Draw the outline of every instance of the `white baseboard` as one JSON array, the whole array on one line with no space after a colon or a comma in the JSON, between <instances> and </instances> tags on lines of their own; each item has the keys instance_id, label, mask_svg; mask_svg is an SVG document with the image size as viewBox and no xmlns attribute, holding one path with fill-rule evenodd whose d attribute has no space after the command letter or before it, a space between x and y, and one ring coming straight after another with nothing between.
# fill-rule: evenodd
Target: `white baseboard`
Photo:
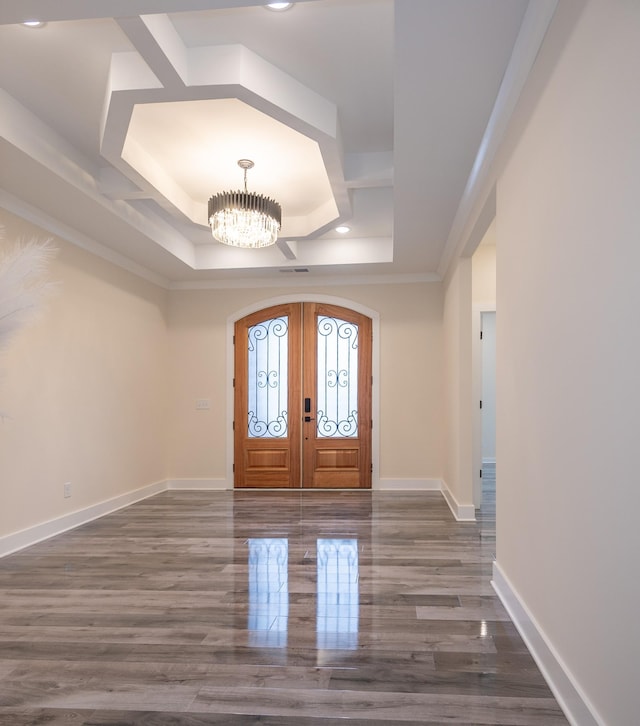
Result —
<instances>
[{"instance_id":1,"label":"white baseboard","mask_svg":"<svg viewBox=\"0 0 640 726\"><path fill-rule=\"evenodd\" d=\"M605 726L605 722L600 718L579 687L575 679L555 650L544 632L533 617L520 597L498 564L494 561L492 585L506 609L567 718L571 726Z\"/></svg>"},{"instance_id":2,"label":"white baseboard","mask_svg":"<svg viewBox=\"0 0 640 726\"><path fill-rule=\"evenodd\" d=\"M391 491L441 491L442 487L442 483L440 479L401 479L381 478L372 488L380 491L384 490Z\"/></svg>"},{"instance_id":3,"label":"white baseboard","mask_svg":"<svg viewBox=\"0 0 640 726\"><path fill-rule=\"evenodd\" d=\"M464 522L475 522L475 508L473 504L461 505L457 500L445 482L443 480L442 485L442 493L453 515L457 521Z\"/></svg>"},{"instance_id":4,"label":"white baseboard","mask_svg":"<svg viewBox=\"0 0 640 726\"><path fill-rule=\"evenodd\" d=\"M138 489L56 518L8 535L0 537L0 557L7 555L72 529L122 508L166 490L167 486L166 481L160 481Z\"/></svg>"},{"instance_id":5,"label":"white baseboard","mask_svg":"<svg viewBox=\"0 0 640 726\"><path fill-rule=\"evenodd\" d=\"M219 491L233 489L233 486L228 485L226 479L191 478L187 479L172 479L167 481L167 489L172 490L210 490Z\"/></svg>"}]
</instances>

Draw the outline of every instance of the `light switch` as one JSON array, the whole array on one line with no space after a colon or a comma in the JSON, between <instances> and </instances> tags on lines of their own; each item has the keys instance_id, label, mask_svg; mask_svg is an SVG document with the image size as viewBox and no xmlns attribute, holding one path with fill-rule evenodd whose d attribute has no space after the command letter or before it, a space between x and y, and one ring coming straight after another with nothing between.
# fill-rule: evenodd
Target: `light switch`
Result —
<instances>
[{"instance_id":1,"label":"light switch","mask_svg":"<svg viewBox=\"0 0 640 726\"><path fill-rule=\"evenodd\" d=\"M196 402L196 407L195 405L196 410L209 410L211 405L210 399L202 398L204 399L197 399Z\"/></svg>"}]
</instances>

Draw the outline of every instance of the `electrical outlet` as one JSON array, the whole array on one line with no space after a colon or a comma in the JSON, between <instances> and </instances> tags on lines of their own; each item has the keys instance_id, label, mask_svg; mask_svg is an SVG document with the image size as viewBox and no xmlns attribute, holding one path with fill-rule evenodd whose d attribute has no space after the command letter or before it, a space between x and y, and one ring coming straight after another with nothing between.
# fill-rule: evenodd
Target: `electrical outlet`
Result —
<instances>
[{"instance_id":1,"label":"electrical outlet","mask_svg":"<svg viewBox=\"0 0 640 726\"><path fill-rule=\"evenodd\" d=\"M209 410L210 408L210 399L197 399L196 402L196 410Z\"/></svg>"},{"instance_id":2,"label":"electrical outlet","mask_svg":"<svg viewBox=\"0 0 640 726\"><path fill-rule=\"evenodd\" d=\"M71 484L70 482L66 482L63 486L63 494L64 498L70 498L71 496Z\"/></svg>"}]
</instances>

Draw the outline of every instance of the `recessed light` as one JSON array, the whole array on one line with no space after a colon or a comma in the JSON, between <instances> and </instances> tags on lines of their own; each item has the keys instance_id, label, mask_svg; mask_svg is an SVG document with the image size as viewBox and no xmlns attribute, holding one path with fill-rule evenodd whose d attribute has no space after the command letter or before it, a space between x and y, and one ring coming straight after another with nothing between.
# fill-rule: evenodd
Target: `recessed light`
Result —
<instances>
[{"instance_id":1,"label":"recessed light","mask_svg":"<svg viewBox=\"0 0 640 726\"><path fill-rule=\"evenodd\" d=\"M294 2L274 2L266 4L266 8L273 11L284 11L289 9L293 6Z\"/></svg>"},{"instance_id":2,"label":"recessed light","mask_svg":"<svg viewBox=\"0 0 640 726\"><path fill-rule=\"evenodd\" d=\"M39 28L44 26L46 24L42 21L36 20L29 20L31 21L26 21L22 23L24 27L35 28Z\"/></svg>"},{"instance_id":3,"label":"recessed light","mask_svg":"<svg viewBox=\"0 0 640 726\"><path fill-rule=\"evenodd\" d=\"M339 233L340 234L345 234L351 231L351 227L344 225L340 225L335 228L335 231Z\"/></svg>"}]
</instances>

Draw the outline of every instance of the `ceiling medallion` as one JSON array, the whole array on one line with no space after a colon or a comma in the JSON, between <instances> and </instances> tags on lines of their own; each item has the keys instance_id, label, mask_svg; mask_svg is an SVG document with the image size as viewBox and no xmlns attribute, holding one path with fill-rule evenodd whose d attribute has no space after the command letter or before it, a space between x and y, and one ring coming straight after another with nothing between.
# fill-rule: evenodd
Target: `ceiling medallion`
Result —
<instances>
[{"instance_id":1,"label":"ceiling medallion","mask_svg":"<svg viewBox=\"0 0 640 726\"><path fill-rule=\"evenodd\" d=\"M244 171L244 191L223 192L211 197L208 203L208 215L213 237L222 243L230 246L254 249L272 245L276 242L278 232L281 226L281 206L271 199L247 190L247 170L253 168L254 162L247 159L240 159L237 163Z\"/></svg>"}]
</instances>

